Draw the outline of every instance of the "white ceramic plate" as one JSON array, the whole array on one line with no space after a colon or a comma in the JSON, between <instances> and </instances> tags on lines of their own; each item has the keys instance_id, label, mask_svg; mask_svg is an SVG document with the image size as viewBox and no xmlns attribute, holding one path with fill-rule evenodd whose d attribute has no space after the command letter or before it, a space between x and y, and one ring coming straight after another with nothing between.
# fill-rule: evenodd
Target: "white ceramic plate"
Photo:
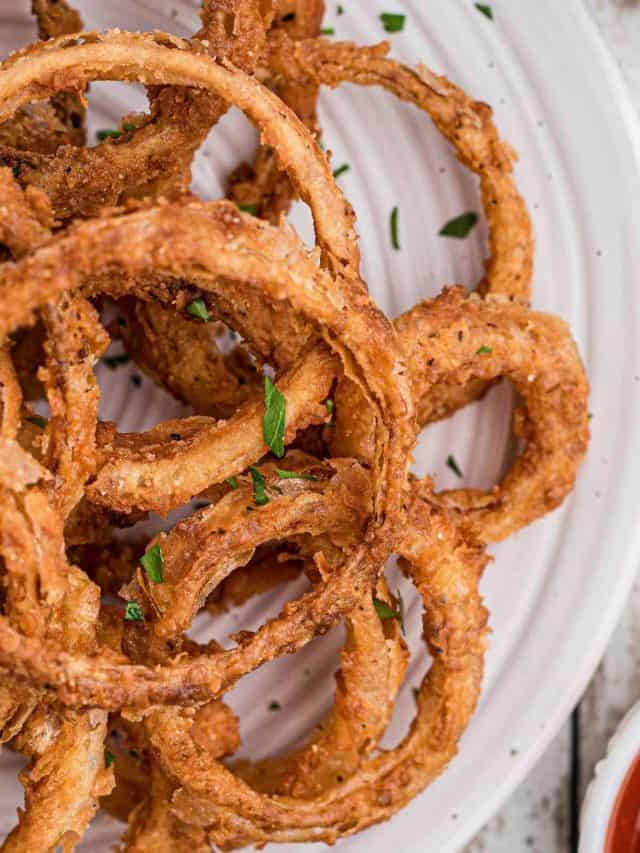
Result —
<instances>
[{"instance_id":1,"label":"white ceramic plate","mask_svg":"<svg viewBox=\"0 0 640 853\"><path fill-rule=\"evenodd\" d=\"M385 37L377 15L383 11L406 11L406 31L390 37L396 57L411 63L422 60L494 106L499 128L522 154L516 177L532 210L538 240L534 300L537 308L554 311L571 321L593 385L593 443L574 495L559 511L498 548L483 584L493 629L482 702L461 745L461 753L441 779L388 824L341 844L343 850L446 852L458 850L492 814L526 774L570 712L601 655L631 586L639 551L637 515L640 359L637 345L639 310L634 286L640 267L640 189L637 127L620 78L578 0L493 0L494 21L477 12L471 0L343 0L345 13L338 17L334 0L328 0L327 24L340 36L368 43ZM338 165L347 161L353 168L340 180L358 212L366 277L376 298L392 316L449 282L472 286L482 273L484 227L462 242L438 237L439 228L451 217L479 206L476 181L463 171L425 117L380 92L347 87L321 96L325 140ZM243 681L230 697L241 716L244 747L252 755L265 755L292 744L306 732L330 702L340 636L337 630L297 656L271 664ZM454 485L443 461L453 452L470 483L485 485L495 479L508 459L510 392L499 388L485 402L424 433L417 456L417 471L437 471L441 486ZM196 27L195 1L82 0L79 4L90 27L164 28L186 35ZM181 409L145 381L137 391L129 381L129 367L115 374L100 370L104 388L103 417L117 418L122 428L141 429ZM219 196L225 174L255 143L243 118L231 114L209 141L197 164L196 188L206 196ZM115 126L119 114L145 102L138 91L112 83L93 87L91 128ZM0 48L4 53L33 36L25 0L0 8ZM1 760L0 830L10 827L22 795L15 779L16 758L5 752ZM254 627L284 599L277 592L217 622L213 631L218 638L239 626ZM427 663L418 651L389 740L393 743L407 726L412 691ZM81 846L81 850L107 851L121 828L108 818L100 818ZM418 650L419 608L404 585L412 647ZM392 252L388 234L389 212L399 205L402 252ZM308 233L308 218L296 210L292 218ZM270 700L281 702L281 712L268 713ZM197 624L197 635L211 634L209 625Z\"/></svg>"}]
</instances>

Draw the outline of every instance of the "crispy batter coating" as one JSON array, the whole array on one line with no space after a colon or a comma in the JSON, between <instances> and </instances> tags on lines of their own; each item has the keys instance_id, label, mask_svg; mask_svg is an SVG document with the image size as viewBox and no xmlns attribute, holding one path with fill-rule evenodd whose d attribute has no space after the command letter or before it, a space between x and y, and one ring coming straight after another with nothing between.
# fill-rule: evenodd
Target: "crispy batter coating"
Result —
<instances>
[{"instance_id":1,"label":"crispy batter coating","mask_svg":"<svg viewBox=\"0 0 640 853\"><path fill-rule=\"evenodd\" d=\"M57 220L96 215L103 208L121 203L128 199L156 195L178 196L186 191L191 179L191 163L193 155L217 120L227 109L226 103L215 95L207 97L199 90L163 87L161 79L151 77L146 82L150 87L151 111L147 117L124 117L121 137L106 140L94 148L65 145L50 153L32 149L22 151L0 144L0 163L14 168L23 186L35 186L45 191L51 200ZM262 54L266 27L270 26L272 15L271 4L260 0L224 0L205 4L202 14L203 27L194 38L203 50L226 56L238 66L251 71ZM65 89L81 91L87 86L70 81L57 87L50 97ZM124 129L132 124L135 130Z\"/></svg>"},{"instance_id":2,"label":"crispy batter coating","mask_svg":"<svg viewBox=\"0 0 640 853\"><path fill-rule=\"evenodd\" d=\"M335 841L390 817L440 775L454 756L481 691L487 617L477 586L487 561L484 548L548 512L570 492L588 443L587 382L572 337L563 321L528 309L533 247L529 217L513 180L513 153L499 137L489 108L420 66L416 72L387 58L387 44L364 48L318 39L323 0L225 0L203 3L201 32L190 43L161 33L67 34L79 21L65 1L33 0L42 36L62 36L25 49L0 65L0 161L19 168L0 170L0 578L2 582L0 625L0 738L31 760L22 777L26 807L3 850L73 850L100 804L128 824L121 849L134 853L228 849L272 842ZM427 113L479 181L490 234L486 275L471 298L455 287L389 322L374 305L360 276L353 211L336 185L319 144L315 108L319 86L344 82L382 87ZM281 654L292 654L342 620L347 633L332 708L306 740L291 752L257 761L229 761L240 744L240 722L222 699L240 678ZM467 489L436 493L432 481L407 477L410 453L419 428L452 412L504 376L524 401L514 424L523 450L502 482L488 493ZM198 411L139 434L119 434L115 424L98 423L99 392L92 368L109 341L96 311L105 296L117 301L126 325L113 325L142 369ZM241 108L262 134L256 162L232 175L229 194L236 203L256 206L257 218L228 201L203 203L186 194L194 150L231 103ZM392 553L424 601L423 635L433 662L417 696L417 713L406 737L393 749L380 748L408 664L397 600L389 593L382 570ZM122 79L147 85L151 115L126 117L121 136L91 150L74 146L74 110L93 79ZM309 588L254 632L237 631L231 648L191 640L187 633L199 612L231 606L304 571ZM263 370L271 374L286 403L283 458L275 460L263 435ZM115 530L180 507L195 496L208 502L145 545ZM312 209L317 245L311 252L279 218L296 195ZM39 127L57 122L71 143L57 150L38 140ZM45 393L51 416L43 423L22 400ZM243 338L227 355L217 344L228 328ZM161 555L161 577L140 558ZM121 596L128 609L101 601L101 593ZM207 309L196 319L187 310L196 299ZM55 220L97 216L68 226Z\"/></svg>"}]
</instances>

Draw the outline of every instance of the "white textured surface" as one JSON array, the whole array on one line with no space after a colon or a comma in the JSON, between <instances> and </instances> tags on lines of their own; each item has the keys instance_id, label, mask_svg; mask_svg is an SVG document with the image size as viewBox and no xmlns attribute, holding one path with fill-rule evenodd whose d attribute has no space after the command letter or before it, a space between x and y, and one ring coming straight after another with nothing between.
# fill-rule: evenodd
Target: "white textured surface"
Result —
<instances>
[{"instance_id":1,"label":"white textured surface","mask_svg":"<svg viewBox=\"0 0 640 853\"><path fill-rule=\"evenodd\" d=\"M532 209L538 240L534 303L571 321L593 382L594 442L574 498L560 511L499 548L483 586L492 614L493 641L488 659L483 700L457 758L446 775L391 823L340 845L346 849L453 852L466 842L521 780L571 710L601 654L630 587L638 549L634 496L640 465L633 451L639 414L635 390L640 372L635 344L638 315L633 287L638 264L638 152L631 139L630 114L617 78L577 3L552 0L495 0L493 24L465 0L433 0L428 4L397 0L392 7L408 12L406 32L391 37L396 57L409 62L424 61L495 106L498 126L523 155L517 177ZM453 281L471 285L482 275L482 228L460 243L435 236L448 218L478 205L476 182L464 173L424 116L379 93L346 87L321 99L326 145L335 152L335 162L353 165L341 182L358 211L366 277L375 296L392 315ZM250 752L276 751L299 737L329 701L336 659L326 652L340 642L337 632L294 658L273 664L249 678L234 692L233 701L243 717L243 737ZM498 474L507 451L510 395L501 389L486 402L425 434L416 458L419 471L437 471L442 485L452 484L443 460L452 451L472 483L486 483ZM79 2L89 26L165 27L185 34L195 28L195 2ZM142 428L167 415L167 399L148 385L133 391L125 369L105 376L103 417L118 417L123 428ZM224 174L251 145L242 119L232 114L212 137L198 163L196 188L207 195L218 195ZM389 3L348 0L343 17L327 16L339 36L370 42L385 36L376 17ZM111 126L130 105L125 87L95 86L93 127ZM30 38L25 0L16 11L0 10L0 50ZM217 636L231 627L251 627L265 612L256 601L214 628ZM105 851L119 829L106 818L91 832L81 849ZM21 796L7 764L0 817L7 828ZM388 212L399 205L402 252L391 251L388 235ZM418 608L412 607L409 621L416 649ZM414 668L404 691L406 709L417 674ZM275 697L284 709L270 716L265 707ZM174 7L179 14L171 20L163 15Z\"/></svg>"}]
</instances>

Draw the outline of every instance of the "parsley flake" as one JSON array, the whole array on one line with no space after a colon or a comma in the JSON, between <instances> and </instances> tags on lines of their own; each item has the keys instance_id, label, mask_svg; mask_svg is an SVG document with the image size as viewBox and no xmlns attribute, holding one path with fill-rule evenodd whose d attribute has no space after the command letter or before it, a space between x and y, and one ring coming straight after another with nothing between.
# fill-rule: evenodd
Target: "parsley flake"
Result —
<instances>
[{"instance_id":1,"label":"parsley flake","mask_svg":"<svg viewBox=\"0 0 640 853\"><path fill-rule=\"evenodd\" d=\"M330 36L335 35L335 28L331 27L328 27L321 29L321 35L324 36Z\"/></svg>"},{"instance_id":2,"label":"parsley flake","mask_svg":"<svg viewBox=\"0 0 640 853\"><path fill-rule=\"evenodd\" d=\"M110 751L105 749L104 754L104 764L107 769L114 764L115 760L115 755Z\"/></svg>"},{"instance_id":3,"label":"parsley flake","mask_svg":"<svg viewBox=\"0 0 640 853\"><path fill-rule=\"evenodd\" d=\"M211 318L205 303L203 299L196 299L189 304L186 309L187 313L203 322L208 322Z\"/></svg>"},{"instance_id":4,"label":"parsley flake","mask_svg":"<svg viewBox=\"0 0 640 853\"><path fill-rule=\"evenodd\" d=\"M263 417L263 439L276 456L282 457L285 451L284 442L286 415L286 399L269 377L265 376L264 394L265 398L265 413Z\"/></svg>"},{"instance_id":5,"label":"parsley flake","mask_svg":"<svg viewBox=\"0 0 640 853\"><path fill-rule=\"evenodd\" d=\"M276 472L279 478L284 479L296 479L314 481L320 479L316 476L311 474L300 472L289 471L277 468L276 467Z\"/></svg>"},{"instance_id":6,"label":"parsley flake","mask_svg":"<svg viewBox=\"0 0 640 853\"><path fill-rule=\"evenodd\" d=\"M124 621L132 621L139 622L143 621L143 613L141 605L136 602L131 601L127 603L124 616Z\"/></svg>"},{"instance_id":7,"label":"parsley flake","mask_svg":"<svg viewBox=\"0 0 640 853\"><path fill-rule=\"evenodd\" d=\"M109 138L118 138L122 136L122 131L114 129L103 129L97 131L96 136L97 140L101 142Z\"/></svg>"},{"instance_id":8,"label":"parsley flake","mask_svg":"<svg viewBox=\"0 0 640 853\"><path fill-rule=\"evenodd\" d=\"M450 454L447 458L446 464L457 476L461 478L463 477L463 473L460 468L454 456Z\"/></svg>"},{"instance_id":9,"label":"parsley flake","mask_svg":"<svg viewBox=\"0 0 640 853\"><path fill-rule=\"evenodd\" d=\"M492 7L488 5L479 3L475 3L475 8L486 17L491 20L493 20L493 14Z\"/></svg>"},{"instance_id":10,"label":"parsley flake","mask_svg":"<svg viewBox=\"0 0 640 853\"><path fill-rule=\"evenodd\" d=\"M102 360L106 367L114 371L117 367L124 365L128 363L130 359L128 354L124 353L116 355L103 357Z\"/></svg>"},{"instance_id":11,"label":"parsley flake","mask_svg":"<svg viewBox=\"0 0 640 853\"><path fill-rule=\"evenodd\" d=\"M484 345L477 350L476 354L483 355L487 355L492 353L492 349L490 346Z\"/></svg>"},{"instance_id":12,"label":"parsley flake","mask_svg":"<svg viewBox=\"0 0 640 853\"><path fill-rule=\"evenodd\" d=\"M341 16L342 15L344 14L344 8L342 5L338 5L336 11L337 15Z\"/></svg>"},{"instance_id":13,"label":"parsley flake","mask_svg":"<svg viewBox=\"0 0 640 853\"><path fill-rule=\"evenodd\" d=\"M258 204L240 204L239 209L243 212L249 213L254 216L258 215Z\"/></svg>"},{"instance_id":14,"label":"parsley flake","mask_svg":"<svg viewBox=\"0 0 640 853\"><path fill-rule=\"evenodd\" d=\"M253 495L254 501L257 506L262 506L269 503L269 497L266 488L266 480L259 470L255 466L250 466L249 470L253 481Z\"/></svg>"},{"instance_id":15,"label":"parsley flake","mask_svg":"<svg viewBox=\"0 0 640 853\"><path fill-rule=\"evenodd\" d=\"M378 598L374 598L373 601L374 606L379 618L383 621L394 618L400 621L400 613L394 610L386 603Z\"/></svg>"},{"instance_id":16,"label":"parsley flake","mask_svg":"<svg viewBox=\"0 0 640 853\"><path fill-rule=\"evenodd\" d=\"M47 428L47 421L44 417L37 415L33 415L35 416L28 417L27 421L33 424L43 430Z\"/></svg>"},{"instance_id":17,"label":"parsley flake","mask_svg":"<svg viewBox=\"0 0 640 853\"><path fill-rule=\"evenodd\" d=\"M390 217L390 227L391 241L392 245L395 250L400 250L399 235L399 224L398 220L399 212L397 206L393 208Z\"/></svg>"},{"instance_id":18,"label":"parsley flake","mask_svg":"<svg viewBox=\"0 0 640 853\"><path fill-rule=\"evenodd\" d=\"M150 580L154 583L158 584L163 582L164 574L164 557L160 544L156 544L146 552L140 560L140 562Z\"/></svg>"},{"instance_id":19,"label":"parsley flake","mask_svg":"<svg viewBox=\"0 0 640 853\"><path fill-rule=\"evenodd\" d=\"M126 123L124 124L123 125L123 131L127 133L128 133L132 132L136 130L136 125L132 123Z\"/></svg>"},{"instance_id":20,"label":"parsley flake","mask_svg":"<svg viewBox=\"0 0 640 853\"><path fill-rule=\"evenodd\" d=\"M391 33L401 32L404 28L406 17L404 14L392 13L381 13L380 19L386 32Z\"/></svg>"},{"instance_id":21,"label":"parsley flake","mask_svg":"<svg viewBox=\"0 0 640 853\"><path fill-rule=\"evenodd\" d=\"M342 175L350 171L350 165L345 163L340 166L333 171L333 177L337 179Z\"/></svg>"},{"instance_id":22,"label":"parsley flake","mask_svg":"<svg viewBox=\"0 0 640 853\"><path fill-rule=\"evenodd\" d=\"M438 235L460 239L466 238L478 221L478 215L474 212L467 212L451 220L444 225Z\"/></svg>"},{"instance_id":23,"label":"parsley flake","mask_svg":"<svg viewBox=\"0 0 640 853\"><path fill-rule=\"evenodd\" d=\"M239 485L237 480L235 477L231 476L231 477L226 478L225 482L230 486L232 490L234 490L238 489Z\"/></svg>"}]
</instances>

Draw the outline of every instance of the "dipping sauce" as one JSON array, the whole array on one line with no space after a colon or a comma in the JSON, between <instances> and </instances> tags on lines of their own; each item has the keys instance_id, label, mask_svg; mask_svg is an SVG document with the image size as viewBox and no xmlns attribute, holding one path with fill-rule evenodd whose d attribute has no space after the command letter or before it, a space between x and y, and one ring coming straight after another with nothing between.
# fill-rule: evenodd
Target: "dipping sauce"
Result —
<instances>
[{"instance_id":1,"label":"dipping sauce","mask_svg":"<svg viewBox=\"0 0 640 853\"><path fill-rule=\"evenodd\" d=\"M640 754L634 761L625 778L618 794L609 824L605 848L605 853L640 853Z\"/></svg>"}]
</instances>

